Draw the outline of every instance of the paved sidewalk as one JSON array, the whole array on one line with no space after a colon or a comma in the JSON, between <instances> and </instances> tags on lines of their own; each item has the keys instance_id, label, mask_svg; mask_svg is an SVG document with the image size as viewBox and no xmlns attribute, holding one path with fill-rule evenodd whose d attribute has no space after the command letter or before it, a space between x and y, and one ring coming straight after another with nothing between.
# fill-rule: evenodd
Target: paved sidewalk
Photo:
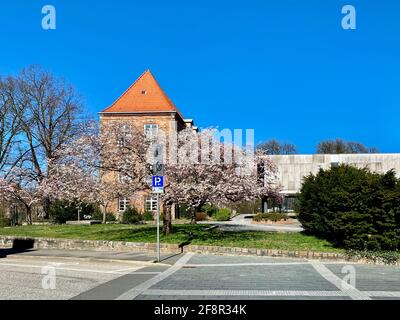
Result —
<instances>
[{"instance_id":1,"label":"paved sidewalk","mask_svg":"<svg viewBox=\"0 0 400 320\"><path fill-rule=\"evenodd\" d=\"M38 250L19 253L10 253L4 258L0 258L0 299L69 299L90 300L94 299L117 300L213 299L217 300L274 299L347 299L363 300L376 299L400 299L400 267L392 266L353 264L345 262L325 262L295 258L283 258L248 256L234 256L188 253L171 256L163 255L164 260L161 264L153 263L154 256L141 253L58 250ZM54 269L57 284L55 290L47 290L42 286L49 267Z\"/></svg>"},{"instance_id":2,"label":"paved sidewalk","mask_svg":"<svg viewBox=\"0 0 400 320\"><path fill-rule=\"evenodd\" d=\"M82 250L68 250L46 249L32 249L21 252L10 249L0 249L0 252L9 252L5 255L9 258L15 259L32 257L37 258L54 258L54 257L70 259L88 260L120 261L137 263L135 262L142 262L151 264L155 262L156 258L156 253L152 254L148 252L129 252ZM179 254L162 254L160 263L171 265L179 258Z\"/></svg>"},{"instance_id":3,"label":"paved sidewalk","mask_svg":"<svg viewBox=\"0 0 400 320\"><path fill-rule=\"evenodd\" d=\"M218 225L221 230L226 231L255 231L278 232L299 232L303 231L301 224L296 220L293 224L287 225L281 225L277 224L273 225L259 224L253 224L252 219L247 217L254 216L251 214L240 214L232 219L231 221L219 221L221 222L213 221L202 221L197 223L202 224L207 224Z\"/></svg>"}]
</instances>

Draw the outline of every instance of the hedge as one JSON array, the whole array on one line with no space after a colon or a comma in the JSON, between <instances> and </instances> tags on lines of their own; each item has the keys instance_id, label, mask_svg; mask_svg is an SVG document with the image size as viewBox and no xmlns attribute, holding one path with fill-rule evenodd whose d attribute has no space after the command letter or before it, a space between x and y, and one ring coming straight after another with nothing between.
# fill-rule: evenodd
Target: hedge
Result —
<instances>
[{"instance_id":1,"label":"hedge","mask_svg":"<svg viewBox=\"0 0 400 320\"><path fill-rule=\"evenodd\" d=\"M390 171L385 174L372 173L367 169L361 169L346 165L341 165L327 170L322 169L315 175L311 174L305 178L298 198L299 214L298 218L307 233L323 238L339 246L350 249L363 250L398 250L400 246L400 181L396 176L394 171Z\"/></svg>"}]
</instances>

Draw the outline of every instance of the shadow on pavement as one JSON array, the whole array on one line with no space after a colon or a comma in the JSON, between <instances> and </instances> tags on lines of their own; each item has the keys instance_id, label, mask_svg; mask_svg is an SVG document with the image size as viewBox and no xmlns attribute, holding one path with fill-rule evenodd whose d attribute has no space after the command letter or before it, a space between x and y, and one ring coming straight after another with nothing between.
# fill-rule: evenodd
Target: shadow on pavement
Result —
<instances>
[{"instance_id":1,"label":"shadow on pavement","mask_svg":"<svg viewBox=\"0 0 400 320\"><path fill-rule=\"evenodd\" d=\"M14 239L12 248L0 249L0 258L6 258L8 255L31 251L34 247L34 239Z\"/></svg>"},{"instance_id":2,"label":"shadow on pavement","mask_svg":"<svg viewBox=\"0 0 400 320\"><path fill-rule=\"evenodd\" d=\"M173 260L170 262L176 262L174 261L175 259L173 258L176 258L182 255L182 252L179 253L170 255L169 255L161 259L160 262L168 262L168 260Z\"/></svg>"}]
</instances>

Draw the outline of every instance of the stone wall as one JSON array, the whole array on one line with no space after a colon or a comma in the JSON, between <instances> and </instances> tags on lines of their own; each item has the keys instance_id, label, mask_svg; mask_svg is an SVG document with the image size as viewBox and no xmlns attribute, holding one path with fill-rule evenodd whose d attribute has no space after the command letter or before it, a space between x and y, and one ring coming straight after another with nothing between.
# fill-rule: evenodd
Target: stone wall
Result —
<instances>
[{"instance_id":1,"label":"stone wall","mask_svg":"<svg viewBox=\"0 0 400 320\"><path fill-rule=\"evenodd\" d=\"M81 240L63 239L38 238L34 238L34 249L51 249L74 250L116 251L121 252L137 251L142 252L156 252L156 243L141 243L114 241ZM328 259L341 260L345 259L345 255L338 253L317 252L309 251L294 251L266 249L248 248L224 247L214 246L188 245L184 247L184 252L189 252L215 254L247 255L258 256L287 257L313 259ZM12 248L14 239L20 239L27 240L33 238L27 237L3 237L0 237L0 248ZM161 244L161 249L162 253L171 253L173 254L180 253L182 249L176 244Z\"/></svg>"},{"instance_id":2,"label":"stone wall","mask_svg":"<svg viewBox=\"0 0 400 320\"><path fill-rule=\"evenodd\" d=\"M328 155L276 155L270 156L278 168L278 174L279 180L283 188L283 193L290 194L298 193L301 187L303 180L303 178L311 173L316 174L320 168L324 169L328 169L335 163L341 164L342 163L353 165L360 168L368 168L372 171L380 173L384 173L392 169L394 169L400 178L400 153L398 154L350 154Z\"/></svg>"}]
</instances>

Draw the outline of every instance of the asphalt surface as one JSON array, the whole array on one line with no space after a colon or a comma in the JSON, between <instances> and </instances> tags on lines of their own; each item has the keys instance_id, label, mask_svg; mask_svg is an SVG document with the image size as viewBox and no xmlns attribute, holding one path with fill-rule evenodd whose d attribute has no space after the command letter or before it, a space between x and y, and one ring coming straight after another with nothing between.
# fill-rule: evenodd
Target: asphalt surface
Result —
<instances>
[{"instance_id":1,"label":"asphalt surface","mask_svg":"<svg viewBox=\"0 0 400 320\"><path fill-rule=\"evenodd\" d=\"M220 230L227 231L255 231L278 232L300 232L304 230L301 225L295 218L292 224L257 224L253 223L252 218L255 214L241 214L236 216L229 221L222 221L218 222L214 221L202 221L197 223L204 224L217 225Z\"/></svg>"},{"instance_id":2,"label":"asphalt surface","mask_svg":"<svg viewBox=\"0 0 400 320\"><path fill-rule=\"evenodd\" d=\"M162 263L154 263L154 255L138 253L48 250L39 250L20 253L7 252L0 260L0 299L46 299L112 300L153 299L157 300L172 299L214 299L218 300L241 299L324 299L366 300L373 299L400 299L400 267L314 261L300 259L242 256L231 256L196 254L162 255Z\"/></svg>"}]
</instances>

